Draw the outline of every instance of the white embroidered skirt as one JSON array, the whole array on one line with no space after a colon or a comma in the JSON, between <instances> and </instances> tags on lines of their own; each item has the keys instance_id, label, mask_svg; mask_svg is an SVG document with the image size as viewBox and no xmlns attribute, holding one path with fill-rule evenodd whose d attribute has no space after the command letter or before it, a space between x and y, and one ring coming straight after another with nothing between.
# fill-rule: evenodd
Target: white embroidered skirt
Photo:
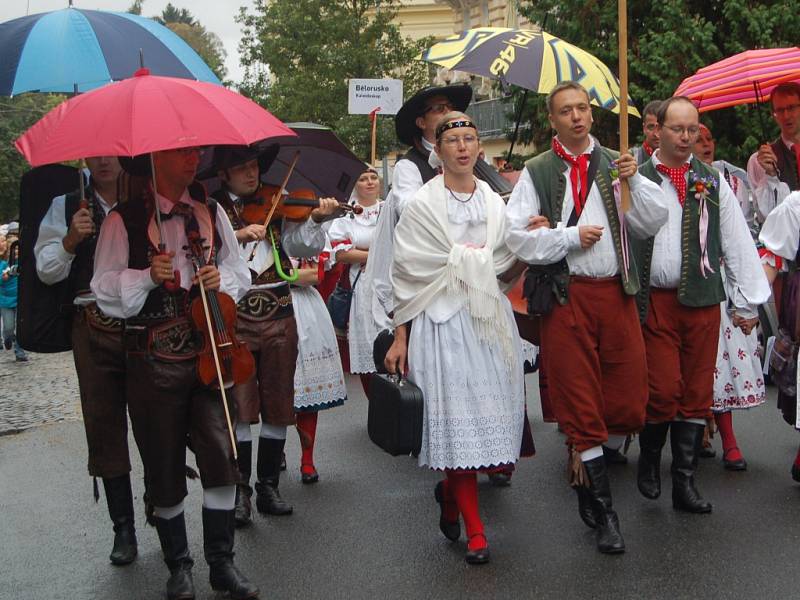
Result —
<instances>
[{"instance_id":1,"label":"white embroidered skirt","mask_svg":"<svg viewBox=\"0 0 800 600\"><path fill-rule=\"evenodd\" d=\"M343 404L347 393L334 329L326 306L317 290L312 287L298 287L291 290L298 335L298 356L294 382L295 389L294 402L295 410L303 411L324 409Z\"/></svg>"},{"instance_id":2,"label":"white embroidered skirt","mask_svg":"<svg viewBox=\"0 0 800 600\"><path fill-rule=\"evenodd\" d=\"M372 300L373 290L370 280L362 274L354 288L351 305L347 332L350 366L350 373L371 373L376 371L373 358L373 343L379 332L375 323L372 310Z\"/></svg>"},{"instance_id":3,"label":"white embroidered skirt","mask_svg":"<svg viewBox=\"0 0 800 600\"><path fill-rule=\"evenodd\" d=\"M747 337L739 328L734 326L726 308L726 303L721 303L720 336L714 378L714 394L712 412L723 412L733 409L742 409L755 407L765 402L766 389L758 349L757 333L753 330Z\"/></svg>"},{"instance_id":4,"label":"white embroidered skirt","mask_svg":"<svg viewBox=\"0 0 800 600\"><path fill-rule=\"evenodd\" d=\"M436 324L424 312L414 319L409 344L409 378L421 388L424 396L424 413L421 451L418 465L439 469L474 469L515 462L519 457L524 417L523 362L518 361L508 370L500 346L479 341L473 329L471 318L465 308L446 321ZM522 352L511 308L507 302L507 317L514 333L515 354L520 357Z\"/></svg>"}]
</instances>

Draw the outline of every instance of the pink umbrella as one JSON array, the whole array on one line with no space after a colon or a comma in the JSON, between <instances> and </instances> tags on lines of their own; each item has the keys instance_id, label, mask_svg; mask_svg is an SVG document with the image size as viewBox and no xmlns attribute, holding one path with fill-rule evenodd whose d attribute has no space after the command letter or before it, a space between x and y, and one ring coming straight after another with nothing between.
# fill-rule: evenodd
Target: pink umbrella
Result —
<instances>
[{"instance_id":1,"label":"pink umbrella","mask_svg":"<svg viewBox=\"0 0 800 600\"><path fill-rule=\"evenodd\" d=\"M241 95L218 85L193 80L153 76L145 69L140 69L132 78L113 83L70 99L57 106L35 124L16 141L15 146L33 166L103 155L132 156L162 150L221 144L248 145L257 141L278 136L296 136L294 132L262 107Z\"/></svg>"},{"instance_id":2,"label":"pink umbrella","mask_svg":"<svg viewBox=\"0 0 800 600\"><path fill-rule=\"evenodd\" d=\"M786 81L800 81L800 47L752 50L740 53L708 66L702 68L682 82L673 95L683 95L692 99L701 113L737 105L757 103L768 100L775 86Z\"/></svg>"}]
</instances>

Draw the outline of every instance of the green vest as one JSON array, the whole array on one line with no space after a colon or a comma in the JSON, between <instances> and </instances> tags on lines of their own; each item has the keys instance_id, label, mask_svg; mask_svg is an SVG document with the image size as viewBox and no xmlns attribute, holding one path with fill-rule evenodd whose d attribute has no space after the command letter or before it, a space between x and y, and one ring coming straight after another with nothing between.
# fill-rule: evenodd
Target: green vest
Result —
<instances>
[{"instance_id":1,"label":"green vest","mask_svg":"<svg viewBox=\"0 0 800 600\"><path fill-rule=\"evenodd\" d=\"M703 276L701 269L699 227L700 218L699 204L689 183L687 186L687 192L684 204L681 228L681 246L682 256L678 298L681 304L692 307L703 307L721 303L726 297L721 275L720 260L722 256L719 199L720 175L718 171L693 157L690 166L690 171L704 178L713 178L715 185L709 192L706 204L709 218L707 236L707 250L709 263L714 271ZM634 249L638 262L643 265L640 284L641 292L636 296L642 323L646 319L649 303L650 274L654 243L654 237L636 243ZM639 168L640 173L660 186L662 179L652 159Z\"/></svg>"},{"instance_id":2,"label":"green vest","mask_svg":"<svg viewBox=\"0 0 800 600\"><path fill-rule=\"evenodd\" d=\"M564 162L551 149L534 157L526 162L526 167L536 190L540 202L541 214L554 224L562 220L564 196L567 186L567 178L564 172ZM612 180L610 175L611 163L619 156L617 152L597 145L594 152L600 152L600 158L594 182L598 187L606 212L620 270L623 270L623 251L619 215L612 187ZM568 302L569 270L566 257L557 263L550 265L530 265L531 270L548 272L554 283L553 290L559 303L563 305ZM634 257L630 252L629 268L622 278L623 290L629 295L636 295L639 291L639 276Z\"/></svg>"}]
</instances>

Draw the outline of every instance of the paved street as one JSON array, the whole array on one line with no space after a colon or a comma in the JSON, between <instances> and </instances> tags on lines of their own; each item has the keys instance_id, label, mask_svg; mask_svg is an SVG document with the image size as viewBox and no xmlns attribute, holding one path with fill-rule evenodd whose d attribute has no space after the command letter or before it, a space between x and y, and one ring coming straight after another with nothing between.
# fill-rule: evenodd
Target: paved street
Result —
<instances>
[{"instance_id":1,"label":"paved street","mask_svg":"<svg viewBox=\"0 0 800 600\"><path fill-rule=\"evenodd\" d=\"M302 487L298 471L299 445L293 431L287 448L289 470L282 483L282 493L296 507L293 517L257 517L253 526L237 535L237 563L262 588L262 598L378 598L382 600L426 598L788 598L797 596L795 577L800 536L800 488L787 474L799 438L780 420L772 398L761 408L736 417L740 442L751 467L747 473L725 473L716 459L702 462L700 488L715 503L712 516L693 516L675 513L669 504L669 483L665 484L666 497L654 502L641 498L635 488L635 464L614 469L612 483L629 552L615 558L596 553L592 533L578 519L574 495L566 486L564 442L553 425L543 424L534 392L529 399L538 455L521 463L510 489L494 489L481 478L481 506L492 551L492 563L482 567L467 567L463 562L464 543L450 544L437 530L438 511L432 494L436 474L417 468L411 459L388 457L371 444L366 436L366 401L355 378L350 381L351 400L343 407L321 414L316 457L321 483ZM130 567L116 568L107 563L112 531L102 502L94 505L85 466L85 441L77 407L69 355L37 356L27 365L15 365L7 352L0 356L0 430L50 422L0 439L0 595L1 599L162 599L166 575L155 531L141 523L141 468L137 463L134 478L139 524L140 557ZM199 485L192 481L187 501L189 530L199 599L218 598L210 589L202 553ZM14 419L13 412L21 409L24 418ZM528 386L535 391L535 375Z\"/></svg>"}]
</instances>

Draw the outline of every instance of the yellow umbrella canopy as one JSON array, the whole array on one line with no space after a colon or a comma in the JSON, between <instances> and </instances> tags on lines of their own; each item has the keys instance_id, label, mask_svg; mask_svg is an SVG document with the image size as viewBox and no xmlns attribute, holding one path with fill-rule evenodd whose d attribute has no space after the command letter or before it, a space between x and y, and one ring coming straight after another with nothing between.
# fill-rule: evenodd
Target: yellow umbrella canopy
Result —
<instances>
[{"instance_id":1,"label":"yellow umbrella canopy","mask_svg":"<svg viewBox=\"0 0 800 600\"><path fill-rule=\"evenodd\" d=\"M591 54L540 29L518 29L483 27L467 30L449 37L423 52L418 58L446 68L501 80L538 93L547 94L557 84L564 81L576 81L588 90L592 104L619 114L620 87L618 79L604 63ZM630 105L627 113L640 117L638 111Z\"/></svg>"}]
</instances>

